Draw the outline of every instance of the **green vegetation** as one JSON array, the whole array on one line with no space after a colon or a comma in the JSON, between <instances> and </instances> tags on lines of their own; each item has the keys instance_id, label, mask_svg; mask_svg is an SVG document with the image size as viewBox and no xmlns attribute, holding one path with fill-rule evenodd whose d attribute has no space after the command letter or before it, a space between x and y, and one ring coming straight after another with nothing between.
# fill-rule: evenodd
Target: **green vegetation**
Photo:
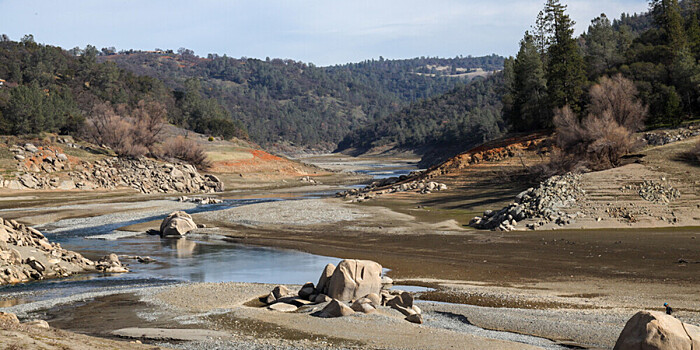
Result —
<instances>
[{"instance_id":1,"label":"green vegetation","mask_svg":"<svg viewBox=\"0 0 700 350\"><path fill-rule=\"evenodd\" d=\"M204 59L180 49L180 53L124 52L118 55L101 56L101 60L110 61L137 74L157 77L179 91L200 92L204 98L214 98L229 111L235 120L242 121L254 141L267 145L281 143L305 147L333 147L347 134L397 111L409 103L444 93L468 81L463 75L475 69L491 70L502 69L503 58L495 55L482 57L459 57L450 59L420 58L401 60L369 60L364 62L328 67L320 67L291 60L272 59L262 60L211 55ZM199 88L193 86L194 79L199 80Z\"/></svg>"},{"instance_id":2,"label":"green vegetation","mask_svg":"<svg viewBox=\"0 0 700 350\"><path fill-rule=\"evenodd\" d=\"M160 104L167 110L167 119L172 123L217 136L229 137L233 136L246 137L245 131L216 101L205 99L197 92L187 91L177 94L158 80L147 76L139 76L117 67L114 63L97 63L98 50L88 45L85 50L73 49L71 54L57 47L35 43L31 35L26 36L19 42L14 42L4 35L0 39L0 78L7 81L0 89L0 133L13 135L34 134L42 132L54 132L74 134L83 133L84 120L91 118L96 107L106 104L115 107L121 117L127 119L141 112L144 102Z\"/></svg>"},{"instance_id":3,"label":"green vegetation","mask_svg":"<svg viewBox=\"0 0 700 350\"><path fill-rule=\"evenodd\" d=\"M586 117L590 102L584 98L592 83L605 77L619 74L633 81L642 103L649 106L650 116L647 120L647 127L679 124L685 120L690 119L700 111L700 67L697 62L700 57L700 1L655 0L650 2L650 12L638 15L625 15L612 23L604 14L592 20L587 32L577 39L573 38L572 22L565 13L566 7L557 0L548 0L537 21L534 37L526 32L517 58L506 60L506 94L504 98L504 114L513 130L529 130L552 127L552 110L568 106L580 118ZM533 45L540 51L540 61L533 53ZM542 86L546 86L546 99L542 93Z\"/></svg>"},{"instance_id":4,"label":"green vegetation","mask_svg":"<svg viewBox=\"0 0 700 350\"><path fill-rule=\"evenodd\" d=\"M397 113L386 116L369 125L346 136L338 146L338 152L352 148L362 151L375 147L392 144L399 148L436 147L460 145L466 147L482 143L500 135L504 130L501 114L501 106L503 75L498 74L488 79L481 79L442 95L414 103Z\"/></svg>"}]
</instances>

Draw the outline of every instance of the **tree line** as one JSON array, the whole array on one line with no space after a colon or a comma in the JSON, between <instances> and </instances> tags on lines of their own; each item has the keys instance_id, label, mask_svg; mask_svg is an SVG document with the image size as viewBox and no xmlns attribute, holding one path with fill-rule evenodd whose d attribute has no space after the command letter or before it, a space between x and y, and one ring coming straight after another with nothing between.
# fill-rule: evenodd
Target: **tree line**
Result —
<instances>
[{"instance_id":1,"label":"tree line","mask_svg":"<svg viewBox=\"0 0 700 350\"><path fill-rule=\"evenodd\" d=\"M292 60L236 58L211 54L204 59L193 55L141 53L137 53L100 57L138 74L156 77L177 90L185 90L185 82L195 79L199 81L201 94L209 98L214 98L230 112L233 119L242 121L253 140L264 145L287 144L303 147L322 147L330 150L349 133L385 116L397 112L409 103L442 94L468 82L463 79L445 76L428 76L417 74L421 68L430 65L450 66L464 70L479 68L487 70L501 69L504 58L499 56L440 58L418 58L402 60L369 60L357 63L324 67Z\"/></svg>"},{"instance_id":2,"label":"tree line","mask_svg":"<svg viewBox=\"0 0 700 350\"><path fill-rule=\"evenodd\" d=\"M620 75L634 82L638 97L649 107L648 127L675 125L692 118L700 111L700 64L700 0L654 0L650 2L650 12L638 15L623 15L620 19L611 22L604 13L592 20L586 32L577 38L573 36L573 22L566 13L566 7L557 0L548 0L538 16L533 30L525 33L517 56L506 59L504 68L506 91L504 98L504 117L513 129L521 131L552 128L555 110L567 106L582 118L590 102L587 93L601 78Z\"/></svg>"},{"instance_id":3,"label":"tree line","mask_svg":"<svg viewBox=\"0 0 700 350\"><path fill-rule=\"evenodd\" d=\"M186 128L216 136L246 138L247 134L241 123L232 119L230 113L215 100L204 96L198 86L186 87L180 91L173 90L157 79L132 73L110 62L100 63L97 59L99 52L95 47L89 45L75 55L54 46L38 44L30 34L17 43L4 34L0 38L0 77L6 81L0 92L0 133L13 135L36 134L42 132L54 132L66 134L76 134L82 131L86 119L91 118L96 106L105 104L125 115L136 114L143 110L144 103L162 105L166 111L163 120Z\"/></svg>"}]
</instances>

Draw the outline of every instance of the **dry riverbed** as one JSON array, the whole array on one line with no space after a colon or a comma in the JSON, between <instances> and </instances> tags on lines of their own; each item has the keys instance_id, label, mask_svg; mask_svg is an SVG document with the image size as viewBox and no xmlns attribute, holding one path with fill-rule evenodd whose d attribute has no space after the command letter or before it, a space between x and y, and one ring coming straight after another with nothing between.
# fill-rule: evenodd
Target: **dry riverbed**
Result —
<instances>
[{"instance_id":1,"label":"dry riverbed","mask_svg":"<svg viewBox=\"0 0 700 350\"><path fill-rule=\"evenodd\" d=\"M634 182L648 170L660 179L665 174L683 192L680 200L661 208L683 214L692 221L640 220L636 227L611 216L600 221L612 223L595 230L582 230L573 225L552 230L498 232L473 229L467 225L472 217L488 209L502 208L527 187L486 180L500 174L488 164L467 176L447 175L440 179L450 186L446 192L427 194L400 193L359 204L332 198L305 199L291 184L223 194L222 198L284 197L292 200L261 203L192 215L196 222L207 226L196 233L222 236L230 242L298 250L324 256L375 260L388 269L396 284L428 287L416 293L426 321L422 326L409 323L389 310L373 315L324 320L302 312L286 314L269 311L254 302L258 296L268 293L273 285L242 283L190 283L165 287L124 290L83 298L88 301L77 308L67 299L65 315L50 314L51 325L109 338L124 337L173 347L197 349L219 347L264 349L277 348L434 348L517 349L533 347L555 348L568 344L590 348L611 348L625 323L639 309L661 309L664 302L671 303L682 321L700 324L700 230L692 226L698 195L684 164L661 163L658 167L639 172L634 166L601 174L583 175L599 180L594 200L587 203L589 210L605 210L595 203L650 205L619 189L628 182ZM88 198L83 195L68 207L44 207L60 198L36 198L32 203L45 209L27 208L3 213L36 224L67 218L79 220L93 216L88 207L93 200L102 204L91 209L100 214L146 217L191 204L158 197L162 206L129 204L145 197ZM158 227L159 219L118 229L138 233ZM113 314L109 321L101 321L97 310ZM303 186L309 190L331 191L334 187ZM599 223L594 212L586 219ZM603 195L613 191L623 193L618 196ZM651 152L647 159L663 155ZM1 203L11 208L12 199Z\"/></svg>"}]
</instances>

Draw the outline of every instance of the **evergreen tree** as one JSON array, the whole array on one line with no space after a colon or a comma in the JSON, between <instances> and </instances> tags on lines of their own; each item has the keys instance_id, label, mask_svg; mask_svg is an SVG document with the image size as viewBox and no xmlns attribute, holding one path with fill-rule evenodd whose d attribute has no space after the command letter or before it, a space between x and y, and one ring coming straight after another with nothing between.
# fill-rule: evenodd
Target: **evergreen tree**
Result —
<instances>
[{"instance_id":1,"label":"evergreen tree","mask_svg":"<svg viewBox=\"0 0 700 350\"><path fill-rule=\"evenodd\" d=\"M610 21L604 13L593 19L586 33L582 35L585 47L585 59L588 70L588 76L591 80L601 75L611 68L622 62L622 53L625 49L619 41Z\"/></svg>"},{"instance_id":2,"label":"evergreen tree","mask_svg":"<svg viewBox=\"0 0 700 350\"><path fill-rule=\"evenodd\" d=\"M671 49L671 51L674 55L678 53L687 45L681 12L678 0L651 0L650 4L654 18L657 23L661 28L666 36L666 40Z\"/></svg>"},{"instance_id":3,"label":"evergreen tree","mask_svg":"<svg viewBox=\"0 0 700 350\"><path fill-rule=\"evenodd\" d=\"M567 6L559 4L559 0L548 0L544 10L553 21L553 34L552 41L548 51L548 63L546 75L547 79L547 90L549 97L551 110L568 105L576 112L582 111L582 99L587 81L584 68L584 61L579 51L577 43L573 36L573 27L574 23L565 12Z\"/></svg>"},{"instance_id":4,"label":"evergreen tree","mask_svg":"<svg viewBox=\"0 0 700 350\"><path fill-rule=\"evenodd\" d=\"M520 45L520 49L516 58L513 64L513 81L509 93L512 97L513 109L509 118L512 127L516 130L530 130L551 127L551 117L548 106L547 97L547 84L544 69L539 52L536 46L534 37L526 32L525 36Z\"/></svg>"}]
</instances>

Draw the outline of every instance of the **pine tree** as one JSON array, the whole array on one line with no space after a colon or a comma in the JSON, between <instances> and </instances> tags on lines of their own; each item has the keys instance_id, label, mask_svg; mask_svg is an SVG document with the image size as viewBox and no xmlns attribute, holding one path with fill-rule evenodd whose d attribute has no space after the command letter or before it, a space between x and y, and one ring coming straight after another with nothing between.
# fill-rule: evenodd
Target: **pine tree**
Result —
<instances>
[{"instance_id":1,"label":"pine tree","mask_svg":"<svg viewBox=\"0 0 700 350\"><path fill-rule=\"evenodd\" d=\"M546 75L547 81L547 90L549 97L551 110L569 105L573 111L578 112L582 109L582 99L587 81L584 68L584 61L579 51L577 43L573 36L574 32L573 27L574 23L565 12L566 6L560 4L558 0L548 0L544 10L553 19L553 33L552 42L548 51L548 63Z\"/></svg>"},{"instance_id":2,"label":"pine tree","mask_svg":"<svg viewBox=\"0 0 700 350\"><path fill-rule=\"evenodd\" d=\"M654 18L658 25L662 28L671 51L674 55L680 52L687 44L683 23L683 18L681 14L681 10L679 5L678 0L651 0L650 5Z\"/></svg>"},{"instance_id":3,"label":"pine tree","mask_svg":"<svg viewBox=\"0 0 700 350\"><path fill-rule=\"evenodd\" d=\"M551 116L548 108L545 76L543 64L533 36L526 32L525 36L521 42L519 52L513 64L513 81L509 93L512 97L512 101L513 107L509 118L512 127L516 130L530 130L551 127Z\"/></svg>"},{"instance_id":4,"label":"pine tree","mask_svg":"<svg viewBox=\"0 0 700 350\"><path fill-rule=\"evenodd\" d=\"M604 72L620 63L622 59L621 53L624 49L619 41L610 21L604 13L593 19L586 33L582 36L585 43L585 60L587 64L589 78L593 79L602 75Z\"/></svg>"}]
</instances>

